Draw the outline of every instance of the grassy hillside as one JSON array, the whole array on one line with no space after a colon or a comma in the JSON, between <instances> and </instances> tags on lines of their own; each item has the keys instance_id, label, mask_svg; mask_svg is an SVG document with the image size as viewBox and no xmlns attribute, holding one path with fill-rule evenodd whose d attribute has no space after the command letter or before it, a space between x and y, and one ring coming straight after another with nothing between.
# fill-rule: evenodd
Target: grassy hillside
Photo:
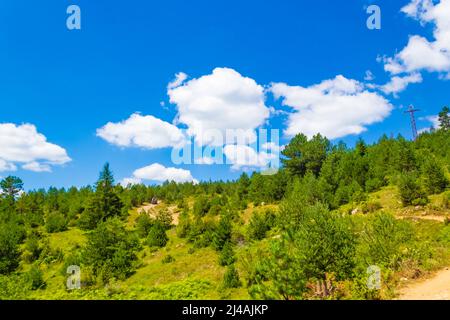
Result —
<instances>
[{"instance_id":1,"label":"grassy hillside","mask_svg":"<svg viewBox=\"0 0 450 320\"><path fill-rule=\"evenodd\" d=\"M46 286L42 289L23 292L16 298L45 299L247 299L251 298L246 288L224 289L222 285L225 268L218 265L218 253L212 248L196 248L185 239L180 239L176 233L176 226L168 232L169 241L166 247L155 251L145 246L139 253L140 264L133 275L123 281L115 280L104 286L97 286L71 291L66 291L66 281L67 277L64 273L64 263L60 261L51 261L41 265ZM404 265L397 271L389 275L383 286L381 298L394 298L400 287L415 279L440 268L450 265L450 249L449 242L437 242L437 235L442 235L450 242L450 226L442 221L425 219L431 216L450 217L450 210L441 206L446 193L434 196L430 204L424 207L414 207L402 208L398 193L395 187L386 187L379 191L371 194L364 204L348 204L336 210L353 214L354 219L363 220L378 211L391 211L399 218L407 217L413 225L417 235L417 242L430 245L433 253L426 257L422 257L419 264L411 262ZM74 227L66 231L50 234L44 232L43 237L47 238L51 251L61 250L66 257L86 244L86 232ZM238 269L241 274L245 273L242 261L246 251L259 247L264 247L265 240L246 243L237 249ZM278 209L278 205L255 206L251 203L248 208L242 211L243 227L247 226L251 216L256 211L267 209ZM125 224L132 229L135 221L140 214L137 209L132 209ZM20 268L24 271L30 270L32 264L23 263ZM374 208L372 212L365 212L368 203ZM173 261L165 262L168 256L173 257ZM158 210L166 206L159 204Z\"/></svg>"}]
</instances>

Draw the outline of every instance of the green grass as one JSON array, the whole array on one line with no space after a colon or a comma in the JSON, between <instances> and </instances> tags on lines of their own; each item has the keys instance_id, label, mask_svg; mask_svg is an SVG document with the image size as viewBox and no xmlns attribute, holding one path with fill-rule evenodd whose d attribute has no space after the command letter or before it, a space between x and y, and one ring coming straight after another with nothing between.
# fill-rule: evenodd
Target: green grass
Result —
<instances>
[{"instance_id":1,"label":"green grass","mask_svg":"<svg viewBox=\"0 0 450 320\"><path fill-rule=\"evenodd\" d=\"M84 232L76 228L72 228L67 231L61 232L59 233L49 234L49 238L50 246L54 249L61 249L65 254L70 253L73 249L81 247L86 243L86 237Z\"/></svg>"},{"instance_id":2,"label":"green grass","mask_svg":"<svg viewBox=\"0 0 450 320\"><path fill-rule=\"evenodd\" d=\"M94 288L77 290L70 292L65 289L66 276L62 272L63 263L41 264L41 268L44 273L44 279L47 285L45 289L30 292L29 299L208 299L250 299L245 289L222 290L221 285L225 268L218 266L218 254L211 248L194 249L193 253L189 249L193 247L183 239L179 239L176 235L175 229L168 231L169 241L166 247L154 252L146 247L138 254L142 264L133 275L124 281L116 281L111 285L104 288ZM76 228L63 232L49 235L50 246L54 249L59 248L67 255L76 250L85 243L86 237L84 233ZM173 262L163 264L162 260L169 254L174 258ZM23 270L29 269L30 265L24 265Z\"/></svg>"},{"instance_id":3,"label":"green grass","mask_svg":"<svg viewBox=\"0 0 450 320\"><path fill-rule=\"evenodd\" d=\"M211 248L195 248L184 239L177 238L175 228L168 231L169 242L165 248L154 251L144 245L138 255L140 264L135 273L124 281L115 281L104 287L94 287L68 292L65 287L66 275L62 272L63 262L56 262L40 265L47 285L44 289L27 292L26 299L168 299L229 299L234 300L251 299L245 287L237 289L223 289L222 284L225 268L218 265L218 253ZM399 278L410 275L416 268L420 268L422 274L450 265L450 227L445 227L441 221L412 221L417 232L418 243L433 250L433 256L423 258L422 265L406 266L394 276L393 282L397 284ZM86 242L86 233L76 228L72 228L67 231L53 234L43 234L48 238L51 249L60 249L66 257L83 247ZM369 195L367 202L378 202L383 207L379 210L389 211L397 215L403 215L405 210L400 204L397 187L387 187ZM260 242L252 242L236 248L236 255L238 259L236 266L238 271L243 275L243 266L241 258L247 248L263 246L268 240L264 240ZM242 221L246 224L255 210L270 208L275 210L279 207L275 205L255 207L251 205L242 212ZM125 223L128 229L132 229L139 212L135 209L130 211L130 215ZM430 206L438 207L443 195L431 196ZM355 204L349 204L343 207L338 211L347 212L355 208ZM32 265L23 263L21 271L26 272ZM174 260L164 264L163 260L170 255ZM357 215L354 219L365 219L365 215ZM437 241L437 235L442 233L442 240ZM241 231L245 230L244 225L236 227ZM444 209L441 214L447 214Z\"/></svg>"}]
</instances>

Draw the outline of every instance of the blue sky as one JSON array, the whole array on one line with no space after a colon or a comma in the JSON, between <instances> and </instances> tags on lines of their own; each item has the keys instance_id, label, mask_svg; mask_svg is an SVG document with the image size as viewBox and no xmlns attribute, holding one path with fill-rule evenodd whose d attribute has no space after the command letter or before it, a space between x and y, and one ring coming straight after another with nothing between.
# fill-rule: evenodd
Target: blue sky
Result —
<instances>
[{"instance_id":1,"label":"blue sky","mask_svg":"<svg viewBox=\"0 0 450 320\"><path fill-rule=\"evenodd\" d=\"M285 130L302 130L301 122L314 123L318 115L296 119L290 127L288 122L293 113L303 109L304 100L295 99L302 89L313 90L312 86L331 80L333 89L343 84L349 92L337 93L338 97L372 92L373 102L385 110L381 112L375 105L373 113L361 116L353 125L366 129L358 133L344 133L333 141L342 140L351 145L360 137L371 143L384 133L411 137L409 122L402 106L413 104L422 110L418 117L434 116L450 99L449 80L444 79L450 72L445 60L439 65L416 64L414 59L424 61L410 42L410 35L418 35L439 47L436 29L440 27L441 15L431 18L423 14L424 9L434 13L446 10L438 5L449 0L434 1L436 8L410 7L409 14L401 11L411 0L295 1L147 1L61 0L23 1L3 0L0 5L0 124L14 124L13 132L25 123L31 124L52 144L64 149L71 162L62 155L45 158L43 154L25 159L0 151L1 176L16 175L25 180L25 188L83 186L94 182L103 163L109 160L118 181L132 177L135 170L157 163L166 168L186 169L195 180L235 179L242 171L227 165L174 165L171 160L171 147L151 148L135 145L119 145L98 136L96 132L109 122L117 124L139 111L142 116L152 116L180 128L188 128L192 122L176 123L173 119L188 117L195 102L178 99L176 103L170 102L167 86L181 71L189 76L178 87L190 90L191 80L211 75L214 69L233 71L231 78L240 81L239 77L252 79L250 99L256 99L257 88L264 88L264 106L255 106L256 110L272 109L261 125L249 124L252 129L263 127ZM66 25L66 8L74 3L81 8L81 30L67 30ZM366 7L376 3L381 8L382 30L368 30ZM415 80L402 90L382 87L394 78ZM336 117L353 117L337 105L328 121ZM20 143L12 147L28 155L35 151ZM12 145L11 135L2 135L0 129L0 144ZM400 65L401 69L394 72L385 71L385 65ZM36 170L30 163L36 161L45 165L46 170ZM418 120L419 128L430 127L430 121ZM155 181L146 177L148 171L138 178L147 183ZM276 94L271 84L285 84ZM369 69L375 79L364 80ZM344 123L353 128L350 119L340 119ZM288 142L288 136L282 135L281 144ZM403 56L399 53L406 50L412 54ZM309 108L316 111L313 99ZM351 85L365 89L347 89Z\"/></svg>"}]
</instances>

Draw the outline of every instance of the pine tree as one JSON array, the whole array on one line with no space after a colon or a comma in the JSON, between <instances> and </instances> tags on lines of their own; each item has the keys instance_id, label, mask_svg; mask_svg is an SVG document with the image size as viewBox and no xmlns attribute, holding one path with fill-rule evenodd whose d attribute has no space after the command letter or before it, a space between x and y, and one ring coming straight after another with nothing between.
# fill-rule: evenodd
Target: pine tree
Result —
<instances>
[{"instance_id":1,"label":"pine tree","mask_svg":"<svg viewBox=\"0 0 450 320\"><path fill-rule=\"evenodd\" d=\"M168 238L165 227L160 223L156 222L151 228L148 235L147 240L147 244L151 247L161 247L159 248L165 247L169 239Z\"/></svg>"},{"instance_id":2,"label":"pine tree","mask_svg":"<svg viewBox=\"0 0 450 320\"><path fill-rule=\"evenodd\" d=\"M17 177L13 176L8 176L0 182L0 187L2 192L2 196L10 199L14 201L23 189L23 183L21 179Z\"/></svg>"},{"instance_id":3,"label":"pine tree","mask_svg":"<svg viewBox=\"0 0 450 320\"><path fill-rule=\"evenodd\" d=\"M219 260L219 265L224 266L228 266L234 263L236 259L234 253L233 246L231 242L232 241L227 241L223 247L221 253L220 251Z\"/></svg>"},{"instance_id":4,"label":"pine tree","mask_svg":"<svg viewBox=\"0 0 450 320\"><path fill-rule=\"evenodd\" d=\"M136 254L140 248L139 241L132 232L126 230L121 222L117 219L111 219L106 222L99 223L97 228L92 233L88 234L88 242L82 253L83 262L92 267L94 273L102 283L114 277L120 279L124 279L134 271L135 265L137 258Z\"/></svg>"},{"instance_id":5,"label":"pine tree","mask_svg":"<svg viewBox=\"0 0 450 320\"><path fill-rule=\"evenodd\" d=\"M138 234L140 238L144 238L147 237L149 232L151 228L155 223L154 219L150 218L150 217L147 213L142 213L136 220L135 222L135 226Z\"/></svg>"},{"instance_id":6,"label":"pine tree","mask_svg":"<svg viewBox=\"0 0 450 320\"><path fill-rule=\"evenodd\" d=\"M298 134L289 143L282 152L284 159L282 159L283 164L292 175L297 175L301 176L305 175L308 171L312 172L317 177L321 169L322 165L331 149L331 146L329 140L319 134L315 135L310 141L304 134Z\"/></svg>"},{"instance_id":7,"label":"pine tree","mask_svg":"<svg viewBox=\"0 0 450 320\"><path fill-rule=\"evenodd\" d=\"M399 180L399 185L398 185L402 202L404 206L415 205L424 205L429 201L422 187L418 182L417 174L414 172L406 172L402 174Z\"/></svg>"},{"instance_id":8,"label":"pine tree","mask_svg":"<svg viewBox=\"0 0 450 320\"><path fill-rule=\"evenodd\" d=\"M249 191L250 183L251 183L250 180L249 176L244 172L240 177L237 183L237 194L239 199L241 200L246 199Z\"/></svg>"},{"instance_id":9,"label":"pine tree","mask_svg":"<svg viewBox=\"0 0 450 320\"><path fill-rule=\"evenodd\" d=\"M439 114L439 120L440 128L445 131L449 131L450 129L450 108L446 106L442 110Z\"/></svg>"},{"instance_id":10,"label":"pine tree","mask_svg":"<svg viewBox=\"0 0 450 320\"><path fill-rule=\"evenodd\" d=\"M217 251L222 250L226 242L230 240L231 238L232 229L231 220L228 215L223 215L225 216L222 216L218 225L213 235L213 245L214 249L219 250Z\"/></svg>"},{"instance_id":11,"label":"pine tree","mask_svg":"<svg viewBox=\"0 0 450 320\"><path fill-rule=\"evenodd\" d=\"M12 224L1 224L0 227L0 274L8 274L12 272L19 266L20 260L20 249L19 247L20 243L18 235L16 231L17 227Z\"/></svg>"},{"instance_id":12,"label":"pine tree","mask_svg":"<svg viewBox=\"0 0 450 320\"><path fill-rule=\"evenodd\" d=\"M428 159L425 163L423 167L424 180L424 184L426 191L430 194L439 194L445 190L449 182L444 173L442 166L432 157Z\"/></svg>"},{"instance_id":13,"label":"pine tree","mask_svg":"<svg viewBox=\"0 0 450 320\"><path fill-rule=\"evenodd\" d=\"M188 235L191 229L191 221L188 210L183 210L180 215L179 217L179 221L176 229L177 235L180 238L186 238Z\"/></svg>"},{"instance_id":14,"label":"pine tree","mask_svg":"<svg viewBox=\"0 0 450 320\"><path fill-rule=\"evenodd\" d=\"M94 229L100 221L105 221L109 218L119 216L121 215L123 204L116 191L114 185L114 179L108 163L106 163L95 186L95 192L91 198L87 208L80 219L80 227L87 229Z\"/></svg>"}]
</instances>

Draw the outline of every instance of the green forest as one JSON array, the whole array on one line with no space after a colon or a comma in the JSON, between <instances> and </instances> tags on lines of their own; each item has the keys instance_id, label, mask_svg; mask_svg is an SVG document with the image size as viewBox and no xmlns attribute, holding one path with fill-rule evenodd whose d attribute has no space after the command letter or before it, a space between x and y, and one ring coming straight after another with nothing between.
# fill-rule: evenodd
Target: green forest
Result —
<instances>
[{"instance_id":1,"label":"green forest","mask_svg":"<svg viewBox=\"0 0 450 320\"><path fill-rule=\"evenodd\" d=\"M211 181L194 184L169 182L159 185L131 185L124 187L114 181L113 169L105 163L95 184L81 188L36 190L24 191L24 181L14 176L5 177L0 184L0 299L168 299L265 299L288 300L321 299L395 299L403 283L425 276L431 272L450 266L450 127L449 108L444 108L439 116L440 127L420 134L416 141L411 141L401 136L383 136L375 143L369 144L361 139L351 148L342 143L333 144L325 137L317 135L309 139L303 134L296 135L282 150L282 168L274 175L243 173L237 181ZM80 288L68 288L69 266L80 266ZM379 269L379 286L367 285L372 281L371 266Z\"/></svg>"}]
</instances>

